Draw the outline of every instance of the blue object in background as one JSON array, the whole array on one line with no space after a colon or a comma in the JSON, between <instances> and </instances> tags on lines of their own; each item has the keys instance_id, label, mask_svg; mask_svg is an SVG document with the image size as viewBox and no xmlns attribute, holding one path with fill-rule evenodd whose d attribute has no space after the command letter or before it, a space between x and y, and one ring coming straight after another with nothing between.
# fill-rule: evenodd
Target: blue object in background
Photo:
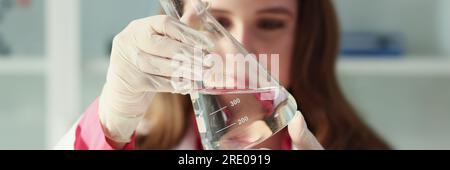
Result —
<instances>
[{"instance_id":1,"label":"blue object in background","mask_svg":"<svg viewBox=\"0 0 450 170\"><path fill-rule=\"evenodd\" d=\"M392 57L394 58L402 56L404 53L403 43L404 43L402 34L396 33L385 33L363 32L347 32L342 34L341 41L341 55L347 57L369 57L367 56L375 57Z\"/></svg>"}]
</instances>

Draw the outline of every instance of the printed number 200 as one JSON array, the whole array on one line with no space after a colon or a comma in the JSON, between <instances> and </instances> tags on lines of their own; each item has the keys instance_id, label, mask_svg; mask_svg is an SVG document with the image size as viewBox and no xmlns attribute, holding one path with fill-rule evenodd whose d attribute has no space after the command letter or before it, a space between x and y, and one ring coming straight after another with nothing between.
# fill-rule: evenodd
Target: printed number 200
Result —
<instances>
[{"instance_id":1,"label":"printed number 200","mask_svg":"<svg viewBox=\"0 0 450 170\"><path fill-rule=\"evenodd\" d=\"M238 125L241 125L247 122L248 122L249 119L248 116L244 116L246 117L243 117L239 119L238 120Z\"/></svg>"}]
</instances>

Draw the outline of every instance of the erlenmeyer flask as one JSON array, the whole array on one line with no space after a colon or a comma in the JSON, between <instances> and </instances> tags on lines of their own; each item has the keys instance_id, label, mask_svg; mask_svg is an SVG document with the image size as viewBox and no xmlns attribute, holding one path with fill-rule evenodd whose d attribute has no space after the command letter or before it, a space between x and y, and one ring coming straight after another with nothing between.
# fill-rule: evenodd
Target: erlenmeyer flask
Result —
<instances>
[{"instance_id":1,"label":"erlenmeyer flask","mask_svg":"<svg viewBox=\"0 0 450 170\"><path fill-rule=\"evenodd\" d=\"M278 82L267 70L268 66L267 55L258 57L247 52L243 47L207 10L209 4L201 0L160 0L166 14L181 20L185 24L207 35L214 43L213 47L208 49L206 59L212 63L212 69L201 70L203 77L202 81L196 83L197 89L190 94L194 109L198 128L204 149L251 149L258 144L269 138L284 128L295 115L297 108L296 101ZM271 68L277 67L277 62L270 64Z\"/></svg>"}]
</instances>

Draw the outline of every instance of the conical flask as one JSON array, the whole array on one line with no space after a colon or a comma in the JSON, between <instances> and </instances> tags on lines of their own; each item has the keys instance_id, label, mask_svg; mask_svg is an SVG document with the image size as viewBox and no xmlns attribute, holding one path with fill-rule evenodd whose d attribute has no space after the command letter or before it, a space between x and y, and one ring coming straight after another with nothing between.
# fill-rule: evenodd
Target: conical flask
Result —
<instances>
[{"instance_id":1,"label":"conical flask","mask_svg":"<svg viewBox=\"0 0 450 170\"><path fill-rule=\"evenodd\" d=\"M268 73L267 68L273 69L278 67L277 56L271 57L264 55L249 54L245 48L208 12L209 2L200 0L159 0L167 15L177 18L185 24L205 34L214 44L210 47L206 48L205 53L201 58L210 62L211 67L201 70L202 80L195 83L196 89L190 95L195 113L197 125L204 149L211 150L229 150L252 149L284 128L295 115L297 108L296 101L292 96L272 75Z\"/></svg>"}]
</instances>

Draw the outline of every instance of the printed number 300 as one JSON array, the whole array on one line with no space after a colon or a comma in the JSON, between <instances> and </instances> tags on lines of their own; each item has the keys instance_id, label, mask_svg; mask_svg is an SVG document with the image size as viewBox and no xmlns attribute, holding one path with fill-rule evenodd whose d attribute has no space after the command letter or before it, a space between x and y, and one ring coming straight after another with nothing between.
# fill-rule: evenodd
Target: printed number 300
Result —
<instances>
[{"instance_id":1,"label":"printed number 300","mask_svg":"<svg viewBox=\"0 0 450 170\"><path fill-rule=\"evenodd\" d=\"M241 99L237 98L235 99L231 101L230 100L231 107L237 106L240 102L240 100Z\"/></svg>"}]
</instances>

